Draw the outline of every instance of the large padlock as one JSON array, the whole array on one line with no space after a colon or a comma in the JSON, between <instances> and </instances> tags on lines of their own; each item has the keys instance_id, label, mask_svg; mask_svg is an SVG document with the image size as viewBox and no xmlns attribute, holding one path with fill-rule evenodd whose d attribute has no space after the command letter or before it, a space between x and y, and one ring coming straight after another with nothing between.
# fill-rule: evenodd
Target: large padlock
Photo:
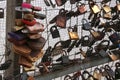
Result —
<instances>
[{"instance_id":1,"label":"large padlock","mask_svg":"<svg viewBox=\"0 0 120 80\"><path fill-rule=\"evenodd\" d=\"M4 9L2 8L0 8L0 18L4 18Z\"/></svg>"},{"instance_id":2,"label":"large padlock","mask_svg":"<svg viewBox=\"0 0 120 80\"><path fill-rule=\"evenodd\" d=\"M84 18L82 20L82 29L85 30L90 30L91 28L91 26L89 22Z\"/></svg>"},{"instance_id":3,"label":"large padlock","mask_svg":"<svg viewBox=\"0 0 120 80\"><path fill-rule=\"evenodd\" d=\"M56 38L60 37L59 30L58 32L57 25L56 27L55 25L50 28L51 35L52 33L52 38Z\"/></svg>"}]
</instances>

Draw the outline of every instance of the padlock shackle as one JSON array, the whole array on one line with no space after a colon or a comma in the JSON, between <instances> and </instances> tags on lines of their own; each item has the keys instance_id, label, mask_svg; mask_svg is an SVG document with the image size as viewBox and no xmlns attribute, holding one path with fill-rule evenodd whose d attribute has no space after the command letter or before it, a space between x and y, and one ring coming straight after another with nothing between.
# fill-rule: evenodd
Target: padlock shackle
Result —
<instances>
[{"instance_id":1,"label":"padlock shackle","mask_svg":"<svg viewBox=\"0 0 120 80\"><path fill-rule=\"evenodd\" d=\"M83 6L84 5L85 7L85 4L80 2L81 1L77 2L76 7Z\"/></svg>"},{"instance_id":2,"label":"padlock shackle","mask_svg":"<svg viewBox=\"0 0 120 80\"><path fill-rule=\"evenodd\" d=\"M97 67L94 69L94 73L95 71L99 71L100 74L102 72L100 68Z\"/></svg>"},{"instance_id":3,"label":"padlock shackle","mask_svg":"<svg viewBox=\"0 0 120 80\"><path fill-rule=\"evenodd\" d=\"M85 78L85 74L88 74L88 77L92 75L87 71L85 70L81 75L82 79L85 80L87 80Z\"/></svg>"},{"instance_id":4,"label":"padlock shackle","mask_svg":"<svg viewBox=\"0 0 120 80\"><path fill-rule=\"evenodd\" d=\"M120 62L116 62L115 65L116 68L120 67Z\"/></svg>"},{"instance_id":5,"label":"padlock shackle","mask_svg":"<svg viewBox=\"0 0 120 80\"><path fill-rule=\"evenodd\" d=\"M82 20L82 24L85 24L85 22L88 23L90 23L86 20L88 19L83 18Z\"/></svg>"}]
</instances>

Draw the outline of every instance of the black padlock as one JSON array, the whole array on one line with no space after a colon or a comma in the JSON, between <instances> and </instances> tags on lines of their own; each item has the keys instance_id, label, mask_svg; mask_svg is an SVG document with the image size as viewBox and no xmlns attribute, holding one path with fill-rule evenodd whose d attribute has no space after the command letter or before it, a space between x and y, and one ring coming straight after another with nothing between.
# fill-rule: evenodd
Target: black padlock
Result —
<instances>
[{"instance_id":1,"label":"black padlock","mask_svg":"<svg viewBox=\"0 0 120 80\"><path fill-rule=\"evenodd\" d=\"M56 27L55 25L50 28L51 35L52 33L52 38L56 38L60 37L59 30L58 32L57 25Z\"/></svg>"},{"instance_id":2,"label":"black padlock","mask_svg":"<svg viewBox=\"0 0 120 80\"><path fill-rule=\"evenodd\" d=\"M81 42L81 46L89 46L90 41L89 40L89 36L85 35L87 36L83 36Z\"/></svg>"},{"instance_id":3,"label":"black padlock","mask_svg":"<svg viewBox=\"0 0 120 80\"><path fill-rule=\"evenodd\" d=\"M0 8L0 18L4 18L4 9L2 8Z\"/></svg>"}]
</instances>

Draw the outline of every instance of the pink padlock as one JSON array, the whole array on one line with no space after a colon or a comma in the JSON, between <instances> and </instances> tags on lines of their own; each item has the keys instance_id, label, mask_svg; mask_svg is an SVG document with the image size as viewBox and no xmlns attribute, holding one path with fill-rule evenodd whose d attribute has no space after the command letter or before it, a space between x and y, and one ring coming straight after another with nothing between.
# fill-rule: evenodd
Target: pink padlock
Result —
<instances>
[{"instance_id":1,"label":"pink padlock","mask_svg":"<svg viewBox=\"0 0 120 80\"><path fill-rule=\"evenodd\" d=\"M43 9L40 7L34 6L28 3L24 2L23 4L22 2L22 6L21 4L22 8L27 8L37 11L41 11Z\"/></svg>"}]
</instances>

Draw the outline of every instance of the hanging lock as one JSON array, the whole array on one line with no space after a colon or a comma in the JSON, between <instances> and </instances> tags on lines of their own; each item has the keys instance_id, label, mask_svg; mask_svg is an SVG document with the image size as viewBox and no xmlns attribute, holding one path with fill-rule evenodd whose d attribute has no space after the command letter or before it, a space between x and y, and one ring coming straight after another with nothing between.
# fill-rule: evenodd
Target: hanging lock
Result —
<instances>
[{"instance_id":1,"label":"hanging lock","mask_svg":"<svg viewBox=\"0 0 120 80\"><path fill-rule=\"evenodd\" d=\"M118 11L120 11L120 1L118 0L116 0L116 4L118 4L116 6Z\"/></svg>"},{"instance_id":2,"label":"hanging lock","mask_svg":"<svg viewBox=\"0 0 120 80\"><path fill-rule=\"evenodd\" d=\"M56 38L60 37L59 30L58 32L57 25L56 27L55 25L50 28L51 35L52 33L52 38Z\"/></svg>"},{"instance_id":3,"label":"hanging lock","mask_svg":"<svg viewBox=\"0 0 120 80\"><path fill-rule=\"evenodd\" d=\"M93 73L93 77L98 80L101 80L102 74L100 69L99 68L95 68Z\"/></svg>"},{"instance_id":4,"label":"hanging lock","mask_svg":"<svg viewBox=\"0 0 120 80\"><path fill-rule=\"evenodd\" d=\"M69 62L69 57L66 51L64 49L63 52L61 56L62 57L60 57L55 61L61 61L62 64L68 64Z\"/></svg>"},{"instance_id":5,"label":"hanging lock","mask_svg":"<svg viewBox=\"0 0 120 80\"><path fill-rule=\"evenodd\" d=\"M93 1L89 1L89 5L92 11L92 13L96 14L100 12L101 11L98 5L94 3L96 2Z\"/></svg>"},{"instance_id":6,"label":"hanging lock","mask_svg":"<svg viewBox=\"0 0 120 80\"><path fill-rule=\"evenodd\" d=\"M78 33L76 31L72 31L75 29L71 27L68 28L68 33L71 40L78 40L79 38Z\"/></svg>"},{"instance_id":7,"label":"hanging lock","mask_svg":"<svg viewBox=\"0 0 120 80\"><path fill-rule=\"evenodd\" d=\"M85 30L90 30L91 28L91 26L89 22L84 18L82 20L82 29Z\"/></svg>"},{"instance_id":8,"label":"hanging lock","mask_svg":"<svg viewBox=\"0 0 120 80\"><path fill-rule=\"evenodd\" d=\"M80 13L81 14L86 12L86 10L87 12L86 7L84 3L79 2L76 4L77 8L77 9Z\"/></svg>"}]
</instances>

